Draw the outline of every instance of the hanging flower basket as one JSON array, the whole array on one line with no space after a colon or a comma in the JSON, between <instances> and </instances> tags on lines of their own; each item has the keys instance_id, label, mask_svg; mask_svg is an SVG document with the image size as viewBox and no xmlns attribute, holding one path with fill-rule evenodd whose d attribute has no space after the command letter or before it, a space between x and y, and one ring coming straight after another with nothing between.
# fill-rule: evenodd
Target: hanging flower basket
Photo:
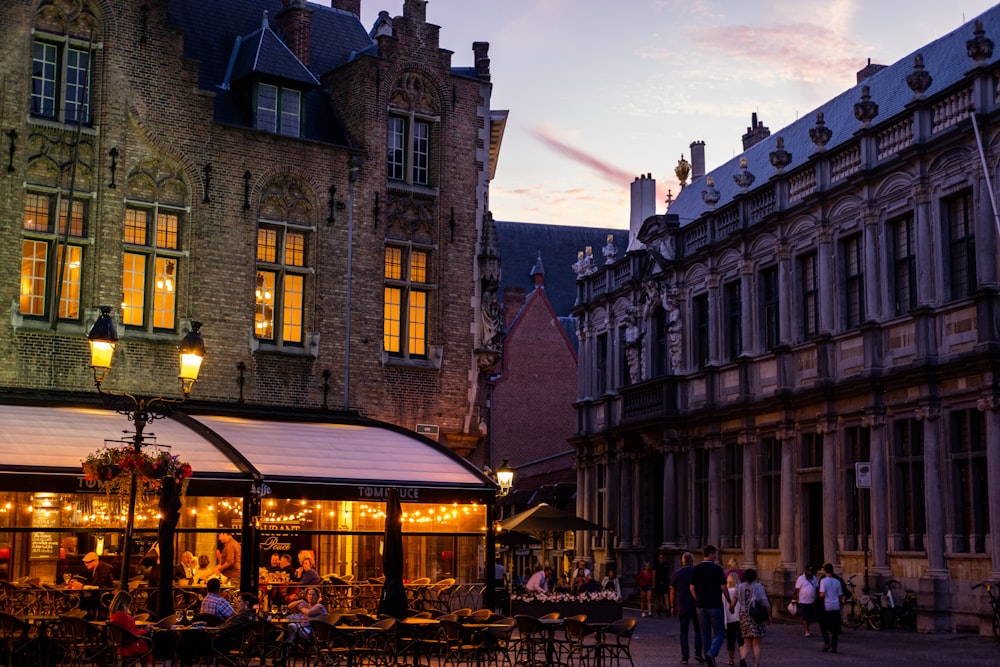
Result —
<instances>
[{"instance_id":1,"label":"hanging flower basket","mask_svg":"<svg viewBox=\"0 0 1000 667\"><path fill-rule=\"evenodd\" d=\"M164 478L171 477L180 483L179 495L183 496L193 471L189 463L179 461L179 457L161 449L150 452L137 451L130 444L117 447L106 447L91 453L81 464L86 480L94 482L107 493L125 496L129 494L133 475L138 477L139 486L138 491L144 496L160 492Z\"/></svg>"}]
</instances>

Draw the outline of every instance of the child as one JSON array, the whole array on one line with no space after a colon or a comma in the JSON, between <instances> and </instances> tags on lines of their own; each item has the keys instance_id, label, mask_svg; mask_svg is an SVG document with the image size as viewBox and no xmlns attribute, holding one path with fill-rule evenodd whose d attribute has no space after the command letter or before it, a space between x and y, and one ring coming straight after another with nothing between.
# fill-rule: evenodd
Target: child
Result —
<instances>
[{"instance_id":1,"label":"child","mask_svg":"<svg viewBox=\"0 0 1000 667\"><path fill-rule=\"evenodd\" d=\"M732 608L728 605L724 605L727 647L729 658L726 664L733 665L737 646L742 647L744 643L740 626L740 606L738 602L736 606ZM736 572L730 572L727 578L727 586L729 590L730 600L737 600L736 595L736 588L738 585L740 577Z\"/></svg>"}]
</instances>

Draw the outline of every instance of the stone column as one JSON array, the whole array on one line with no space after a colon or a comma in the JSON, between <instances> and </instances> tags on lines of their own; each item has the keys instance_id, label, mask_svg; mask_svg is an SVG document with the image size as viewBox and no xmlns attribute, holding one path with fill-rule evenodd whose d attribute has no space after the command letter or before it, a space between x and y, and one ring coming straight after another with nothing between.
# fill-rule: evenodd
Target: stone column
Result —
<instances>
[{"instance_id":1,"label":"stone column","mask_svg":"<svg viewBox=\"0 0 1000 667\"><path fill-rule=\"evenodd\" d=\"M990 396L982 399L978 402L978 408L985 413L985 429L987 452L987 478L994 481L988 488L988 501L990 544L988 548L991 554L991 572L989 578L992 582L1000 579L1000 485L996 484L995 480L1000 480L1000 415L998 411L1000 403L997 398Z\"/></svg>"},{"instance_id":2,"label":"stone column","mask_svg":"<svg viewBox=\"0 0 1000 667\"><path fill-rule=\"evenodd\" d=\"M868 518L869 536L872 552L872 571L891 574L888 563L887 547L888 543L888 513L891 507L888 500L888 480L889 474L885 453L885 419L882 413L862 417L861 427L869 429L869 434L872 471L872 487L870 491L870 513Z\"/></svg>"},{"instance_id":3,"label":"stone column","mask_svg":"<svg viewBox=\"0 0 1000 667\"><path fill-rule=\"evenodd\" d=\"M738 435L738 444L743 448L743 471L744 475L743 496L743 561L746 568L756 567L756 541L754 537L757 533L756 517L757 513L756 502L757 478L756 462L757 439L753 433L745 432Z\"/></svg>"},{"instance_id":4,"label":"stone column","mask_svg":"<svg viewBox=\"0 0 1000 667\"><path fill-rule=\"evenodd\" d=\"M781 443L781 470L780 493L781 502L780 513L780 533L779 538L780 568L796 570L796 518L797 506L795 502L795 494L796 481L794 467L794 451L797 440L797 429L792 428L778 430L777 437Z\"/></svg>"},{"instance_id":5,"label":"stone column","mask_svg":"<svg viewBox=\"0 0 1000 667\"><path fill-rule=\"evenodd\" d=\"M721 463L721 441L718 435L713 435L706 439L705 446L708 459L708 468L707 493L709 505L706 509L708 522L707 528L708 532L708 543L716 545L720 544L721 524L721 500L722 496Z\"/></svg>"},{"instance_id":6,"label":"stone column","mask_svg":"<svg viewBox=\"0 0 1000 667\"><path fill-rule=\"evenodd\" d=\"M794 291L792 287L792 272L790 250L787 242L782 241L778 243L777 254L779 259L778 272L779 312L779 343L790 344L793 338L792 319L792 311L798 309L792 304L795 304Z\"/></svg>"},{"instance_id":7,"label":"stone column","mask_svg":"<svg viewBox=\"0 0 1000 667\"><path fill-rule=\"evenodd\" d=\"M632 537L631 541L634 547L639 548L643 547L642 540L642 504L641 500L642 496L642 483L641 464L640 457L633 453L631 455L630 466L632 470L632 485L631 489L632 501L632 518L631 527Z\"/></svg>"},{"instance_id":8,"label":"stone column","mask_svg":"<svg viewBox=\"0 0 1000 667\"><path fill-rule=\"evenodd\" d=\"M605 507L606 527L610 530L606 535L608 553L612 554L615 547L614 537L623 535L623 521L620 514L621 505L618 501L620 490L619 480L620 470L617 453L620 444L616 441L613 446L609 443L606 458L606 503Z\"/></svg>"},{"instance_id":9,"label":"stone column","mask_svg":"<svg viewBox=\"0 0 1000 667\"><path fill-rule=\"evenodd\" d=\"M717 366L722 356L721 351L722 327L720 323L722 303L720 291L720 279L718 274L713 268L710 272L706 281L708 288L708 365Z\"/></svg>"},{"instance_id":10,"label":"stone column","mask_svg":"<svg viewBox=\"0 0 1000 667\"><path fill-rule=\"evenodd\" d=\"M742 338L740 349L741 356L751 354L753 349L759 327L752 325L757 320L754 316L754 304L756 297L753 287L754 286L753 263L743 257L739 262L741 300Z\"/></svg>"},{"instance_id":11,"label":"stone column","mask_svg":"<svg viewBox=\"0 0 1000 667\"><path fill-rule=\"evenodd\" d=\"M836 455L842 450L838 445L839 435L838 430L833 422L822 421L817 424L817 434L822 438L823 446L822 481L824 503L822 512L823 520L823 542L824 562L834 563L837 559L838 549L838 535L841 530L837 520L843 510L843 500L841 499L840 486L837 482L838 468L842 463Z\"/></svg>"},{"instance_id":12,"label":"stone column","mask_svg":"<svg viewBox=\"0 0 1000 667\"><path fill-rule=\"evenodd\" d=\"M664 506L662 526L663 541L659 549L666 550L677 544L677 491L676 468L676 453L674 447L665 447L663 453L663 498Z\"/></svg>"},{"instance_id":13,"label":"stone column","mask_svg":"<svg viewBox=\"0 0 1000 667\"><path fill-rule=\"evenodd\" d=\"M882 321L882 303L884 284L878 277L888 275L888 269L880 271L879 267L886 266L878 259L885 255L880 252L879 218L875 211L869 209L863 213L862 218L864 228L863 245L864 257L863 261L864 281L864 299L862 320L873 320Z\"/></svg>"},{"instance_id":14,"label":"stone column","mask_svg":"<svg viewBox=\"0 0 1000 667\"><path fill-rule=\"evenodd\" d=\"M935 253L936 246L934 232L932 228L931 201L930 191L924 178L921 183L913 188L914 199L916 203L914 215L916 242L917 305L933 305L936 295L943 284L943 277L935 274L935 267L943 267L948 265L941 260L940 253Z\"/></svg>"},{"instance_id":15,"label":"stone column","mask_svg":"<svg viewBox=\"0 0 1000 667\"><path fill-rule=\"evenodd\" d=\"M632 498L632 472L633 474L631 456L624 452L620 451L617 457L619 464L620 482L619 486L620 492L620 534L619 549L632 548L633 503Z\"/></svg>"},{"instance_id":16,"label":"stone column","mask_svg":"<svg viewBox=\"0 0 1000 667\"><path fill-rule=\"evenodd\" d=\"M930 578L945 577L949 575L945 559L945 549L942 472L940 467L941 455L939 408L935 405L919 407L916 411L916 418L923 422L924 497L927 529L925 542L928 564L924 576Z\"/></svg>"}]
</instances>

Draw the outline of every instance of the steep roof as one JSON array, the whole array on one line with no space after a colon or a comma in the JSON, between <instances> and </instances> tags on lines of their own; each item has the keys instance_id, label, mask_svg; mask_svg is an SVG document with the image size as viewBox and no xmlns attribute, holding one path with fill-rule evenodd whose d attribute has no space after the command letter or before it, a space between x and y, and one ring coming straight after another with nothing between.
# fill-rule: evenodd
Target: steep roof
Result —
<instances>
[{"instance_id":1,"label":"steep roof","mask_svg":"<svg viewBox=\"0 0 1000 667\"><path fill-rule=\"evenodd\" d=\"M825 150L829 153L852 138L862 125L854 113L854 104L861 100L862 86L869 86L871 100L878 104L878 114L872 124L880 124L904 111L905 105L912 101L914 94L907 85L906 76L913 71L915 55L922 54L926 70L934 80L924 95L931 96L946 89L961 79L975 65L967 54L966 41L973 37L973 21L918 49L887 68L881 70L785 127L683 188L669 208L669 212L679 216L681 226L691 223L710 210L701 197L708 177L713 177L715 189L721 194L715 210L729 203L740 190L732 178L740 169L740 157L746 157L748 170L756 179L749 192L767 183L775 172L768 155L776 150L778 137L784 137L784 150L792 154L792 161L784 170L793 170L807 162L815 148L808 131L816 126L816 112L823 112L826 125L832 132L832 137ZM979 16L988 37L1000 41L1000 5Z\"/></svg>"},{"instance_id":2,"label":"steep roof","mask_svg":"<svg viewBox=\"0 0 1000 667\"><path fill-rule=\"evenodd\" d=\"M266 13L260 28L244 38L237 37L232 60L233 66L226 76L222 86L228 90L231 82L238 81L252 74L259 74L287 81L312 86L319 85L319 81L293 53L281 39L271 30Z\"/></svg>"},{"instance_id":3,"label":"steep roof","mask_svg":"<svg viewBox=\"0 0 1000 667\"><path fill-rule=\"evenodd\" d=\"M606 244L607 233L613 234L619 258L624 256L628 241L628 230L499 221L496 222L502 268L501 288L523 287L528 295L535 288L531 273L540 255L545 267L545 278L544 287L547 298L555 312L561 319L569 314L576 300L576 275L571 266L577 261L577 253L587 246L593 246L596 261L602 264L601 250Z\"/></svg>"}]
</instances>

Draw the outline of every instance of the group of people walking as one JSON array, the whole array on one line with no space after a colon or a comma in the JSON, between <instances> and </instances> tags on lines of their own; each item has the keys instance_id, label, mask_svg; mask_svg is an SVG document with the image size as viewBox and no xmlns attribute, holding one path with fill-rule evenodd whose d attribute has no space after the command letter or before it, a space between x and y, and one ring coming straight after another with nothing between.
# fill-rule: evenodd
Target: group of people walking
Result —
<instances>
[{"instance_id":1,"label":"group of people walking","mask_svg":"<svg viewBox=\"0 0 1000 667\"><path fill-rule=\"evenodd\" d=\"M824 643L823 651L837 653L841 626L841 607L844 601L845 589L843 582L834 572L832 564L826 563L822 568L818 579L812 565L806 565L803 572L798 578L795 585L796 593L796 613L801 617L805 637L811 637L810 625L814 621L818 621Z\"/></svg>"}]
</instances>

